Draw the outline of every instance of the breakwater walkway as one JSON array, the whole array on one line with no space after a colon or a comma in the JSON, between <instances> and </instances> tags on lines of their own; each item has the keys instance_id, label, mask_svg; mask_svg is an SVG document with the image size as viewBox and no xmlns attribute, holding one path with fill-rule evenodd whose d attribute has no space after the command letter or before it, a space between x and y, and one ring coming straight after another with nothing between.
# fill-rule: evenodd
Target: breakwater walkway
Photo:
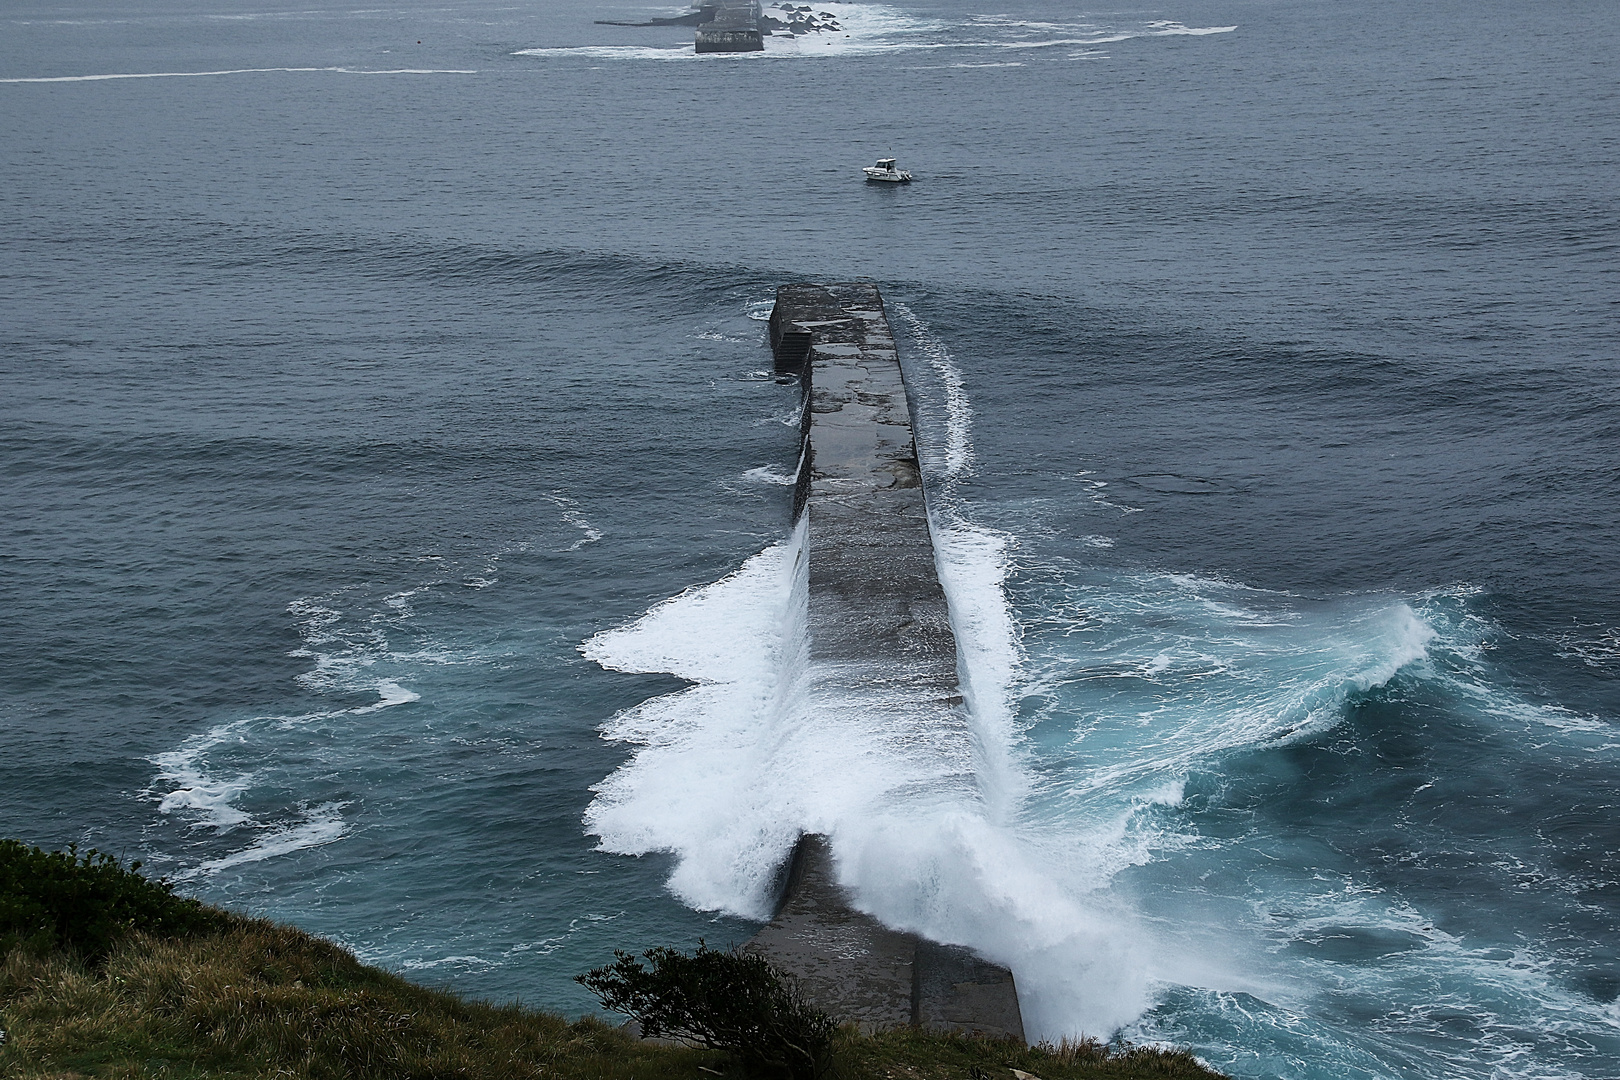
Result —
<instances>
[{"instance_id":1,"label":"breakwater walkway","mask_svg":"<svg viewBox=\"0 0 1620 1080\"><path fill-rule=\"evenodd\" d=\"M805 403L795 515L807 514L810 659L823 680L846 686L853 697L948 730L961 724L956 644L936 567L913 431L894 338L877 287L866 284L798 285L779 287L769 325L777 372L799 376ZM824 836L807 835L795 847L776 917L747 944L799 978L809 1000L839 1018L872 1030L906 1025L1024 1038L1013 975L967 950L893 930L855 909L837 877L830 844Z\"/></svg>"}]
</instances>

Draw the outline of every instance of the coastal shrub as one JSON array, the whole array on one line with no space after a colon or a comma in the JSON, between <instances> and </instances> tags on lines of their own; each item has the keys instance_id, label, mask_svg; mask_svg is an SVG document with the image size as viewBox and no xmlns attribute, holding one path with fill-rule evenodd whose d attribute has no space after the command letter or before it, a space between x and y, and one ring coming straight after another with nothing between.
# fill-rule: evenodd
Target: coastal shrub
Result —
<instances>
[{"instance_id":1,"label":"coastal shrub","mask_svg":"<svg viewBox=\"0 0 1620 1080\"><path fill-rule=\"evenodd\" d=\"M631 1016L648 1038L674 1038L731 1054L752 1074L784 1075L796 1080L815 1080L827 1070L837 1025L829 1016L805 1002L794 981L755 952L711 949L702 941L692 956L670 948L652 948L644 954L650 968L634 956L619 950L613 963L575 977L607 1008Z\"/></svg>"},{"instance_id":2,"label":"coastal shrub","mask_svg":"<svg viewBox=\"0 0 1620 1080\"><path fill-rule=\"evenodd\" d=\"M105 957L118 939L134 930L157 936L179 936L217 928L226 916L191 899L176 896L170 883L141 876L138 861L125 868L113 857L93 849L81 857L74 845L66 851L49 852L14 840L0 840L0 953L22 943L37 950L62 949L77 951L94 960Z\"/></svg>"}]
</instances>

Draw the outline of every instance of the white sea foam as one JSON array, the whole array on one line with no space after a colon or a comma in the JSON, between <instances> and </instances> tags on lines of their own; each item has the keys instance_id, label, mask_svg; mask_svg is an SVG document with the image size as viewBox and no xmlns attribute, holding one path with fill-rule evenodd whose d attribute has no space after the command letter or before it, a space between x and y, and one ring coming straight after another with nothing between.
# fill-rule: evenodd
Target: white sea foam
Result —
<instances>
[{"instance_id":1,"label":"white sea foam","mask_svg":"<svg viewBox=\"0 0 1620 1080\"><path fill-rule=\"evenodd\" d=\"M302 644L290 654L311 663L295 680L309 692L343 699L340 706L296 714L262 714L226 720L188 738L173 750L151 756L155 777L146 790L163 816L215 834L193 844L208 856L180 874L190 877L204 876L340 840L350 827L340 812L351 803L316 790L307 809L296 793L310 791L311 769L321 773L350 764L333 744L335 734L369 731L381 713L420 701L423 695L409 685L425 668L489 663L491 656L427 638L414 628L420 609L446 590L493 585L499 551L467 564L440 556L423 556L415 560L429 575L414 585L390 590L355 585L332 594L294 600L287 608ZM221 842L242 845L244 834L252 841L220 855ZM390 642L391 636L409 643L401 649Z\"/></svg>"},{"instance_id":2,"label":"white sea foam","mask_svg":"<svg viewBox=\"0 0 1620 1080\"><path fill-rule=\"evenodd\" d=\"M1041 869L1044 852L1030 848L1013 825L994 822L1016 805L1017 768L1005 760L1006 720L975 719L973 748L951 734L908 729L905 703L842 700L828 695L805 660L802 620L805 596L804 529L758 555L730 577L669 600L630 625L600 634L581 647L585 655L618 670L674 672L697 685L621 713L604 726L604 736L636 746L630 761L599 785L585 821L607 850L629 854L668 849L680 857L669 887L688 904L760 918L767 916L776 874L801 830L830 834L846 882L862 905L891 924L968 944L1014 967L1033 999L1063 1003L1050 1015L1031 1005L1035 1031L1108 1030L1135 1015L1147 1000L1119 919L1064 894ZM1001 548L993 536L952 536L953 593L983 640L965 653L966 687L989 703L1015 650L1006 616L978 606L998 589ZM1010 788L996 804L959 780L965 769Z\"/></svg>"},{"instance_id":3,"label":"white sea foam","mask_svg":"<svg viewBox=\"0 0 1620 1080\"><path fill-rule=\"evenodd\" d=\"M574 934L591 929L601 923L613 921L623 916L625 912L621 911L613 914L590 913L571 919L567 930L562 935L556 935L531 942L522 942L514 945L503 954L503 958L530 952L544 956L560 950Z\"/></svg>"},{"instance_id":4,"label":"white sea foam","mask_svg":"<svg viewBox=\"0 0 1620 1080\"><path fill-rule=\"evenodd\" d=\"M513 55L555 59L576 58L593 60L716 63L795 59L893 52L910 47L933 47L924 38L944 31L949 25L937 20L921 18L896 8L873 4L841 4L838 31L813 32L797 35L777 33L763 38L764 50L750 53L696 53L690 40L674 45L617 45L539 46L514 51Z\"/></svg>"},{"instance_id":5,"label":"white sea foam","mask_svg":"<svg viewBox=\"0 0 1620 1080\"><path fill-rule=\"evenodd\" d=\"M1117 924L1056 893L1014 825L1025 788L1006 691L1019 656L1016 632L1001 591L1009 538L958 522L939 531L940 565L961 643L962 686L970 708L950 721L888 690L851 694L849 673L818 671L806 663L804 523L789 540L765 550L723 581L681 594L629 625L597 636L581 647L586 655L618 670L672 672L697 685L621 713L604 726L604 736L636 746L630 761L599 785L585 821L606 850L635 854L666 849L680 856L669 887L691 905L765 918L781 863L801 831L829 834L843 875L860 903L889 923L971 945L1013 967L1039 999L1066 1002L1059 1016L1030 1015L1053 1030L1106 1030L1132 1017L1145 1001L1145 983L1119 958ZM963 476L971 464L970 411L948 352L936 344L928 356L934 373L948 384L949 475ZM1055 962L1031 964L1037 953Z\"/></svg>"},{"instance_id":6,"label":"white sea foam","mask_svg":"<svg viewBox=\"0 0 1620 1080\"><path fill-rule=\"evenodd\" d=\"M553 492L544 497L560 509L563 520L578 530L583 534L565 549L569 551L575 551L589 544L599 541L603 534L579 511L576 501L559 493Z\"/></svg>"},{"instance_id":7,"label":"white sea foam","mask_svg":"<svg viewBox=\"0 0 1620 1080\"><path fill-rule=\"evenodd\" d=\"M693 906L764 918L780 866L801 831L829 834L842 875L860 904L890 924L972 946L1014 968L1030 1002L1027 1011L1034 1033L1105 1032L1134 1016L1147 1003L1147 985L1123 919L1059 884L1044 868L1052 854L1019 829L1027 782L1007 693L1020 660L1017 630L1001 590L1011 538L946 516L935 522L940 567L958 636L965 710L944 718L888 688L863 694L848 672L821 671L806 662L804 530L757 555L728 579L672 597L632 624L593 637L581 651L609 668L675 673L696 683L690 689L643 703L611 719L602 733L636 748L627 764L600 783L585 821L606 850L634 854L666 849L679 856L670 889ZM950 356L913 317L912 336L930 341L930 368L946 385L948 476L961 477L971 468L971 412Z\"/></svg>"},{"instance_id":8,"label":"white sea foam","mask_svg":"<svg viewBox=\"0 0 1620 1080\"><path fill-rule=\"evenodd\" d=\"M683 692L650 700L611 719L603 735L638 747L628 762L599 785L585 821L605 850L633 854L666 849L682 856L669 887L690 905L760 917L767 913L775 871L797 835L804 812L804 784L794 782L794 761L817 768L802 712L795 709L795 684L803 669L802 613L805 587L802 526L792 538L760 552L730 577L665 601L633 624L597 635L580 647L585 656L615 670L674 673L697 684Z\"/></svg>"},{"instance_id":9,"label":"white sea foam","mask_svg":"<svg viewBox=\"0 0 1620 1080\"><path fill-rule=\"evenodd\" d=\"M586 46L534 47L514 51L514 56L553 57L577 57L589 59L674 61L695 59L698 55L689 44L674 46Z\"/></svg>"},{"instance_id":10,"label":"white sea foam","mask_svg":"<svg viewBox=\"0 0 1620 1080\"><path fill-rule=\"evenodd\" d=\"M1236 25L1213 27L1189 27L1177 22L1165 21L1156 21L1148 24L1149 28L1148 33L1153 36L1203 36L1230 33L1238 30Z\"/></svg>"},{"instance_id":11,"label":"white sea foam","mask_svg":"<svg viewBox=\"0 0 1620 1080\"><path fill-rule=\"evenodd\" d=\"M1327 610L1307 620L1298 612L1278 611L1280 598L1224 582L1185 575L1130 575L1107 580L1081 594L1085 617L1062 637L1046 639L1028 694L1060 697L1088 713L1078 718L1077 743L1088 765L1063 798L1091 800L1109 792L1118 806L1134 791L1156 786L1234 750L1308 738L1340 722L1348 697L1385 684L1401 669L1423 660L1436 633L1405 602L1383 602ZM1251 601L1268 601L1264 609L1244 606L1245 591Z\"/></svg>"},{"instance_id":12,"label":"white sea foam","mask_svg":"<svg viewBox=\"0 0 1620 1080\"><path fill-rule=\"evenodd\" d=\"M1599 635L1592 637L1569 635L1561 639L1559 656L1570 659L1578 659L1588 666L1599 669L1620 667L1620 629L1610 628Z\"/></svg>"},{"instance_id":13,"label":"white sea foam","mask_svg":"<svg viewBox=\"0 0 1620 1080\"><path fill-rule=\"evenodd\" d=\"M1377 1001L1383 1024L1432 1035L1424 1075L1543 1078L1584 1075L1579 1069L1548 1068L1544 1039L1583 1046L1613 1034L1607 1006L1570 987L1563 966L1527 947L1505 948L1448 932L1417 907L1377 884L1322 869L1292 887L1277 880L1255 902L1255 922L1266 927L1278 959L1285 958L1295 977L1263 981L1264 1002L1250 1000L1232 1043L1250 1050L1294 1044L1308 1052L1315 1069L1339 1075L1374 1077L1389 1075L1389 1066L1368 1051L1360 1024L1345 1030L1321 1021L1312 1001L1329 985L1340 999ZM1126 1035L1184 1041L1185 1034L1147 1018ZM1458 1040L1445 1030L1448 1019L1467 1016L1471 1037ZM1231 998L1197 1011L1204 1017L1243 1007ZM1272 1066L1267 1073L1287 1075L1296 1070Z\"/></svg>"},{"instance_id":14,"label":"white sea foam","mask_svg":"<svg viewBox=\"0 0 1620 1080\"><path fill-rule=\"evenodd\" d=\"M959 651L961 688L973 723L980 789L987 802L992 820L1006 824L1014 818L1027 791L1027 779L1016 761L1018 736L1013 723L1010 693L1021 660L1019 634L1002 589L1012 538L1006 534L957 521L942 525L936 521L934 532L936 555Z\"/></svg>"},{"instance_id":15,"label":"white sea foam","mask_svg":"<svg viewBox=\"0 0 1620 1080\"><path fill-rule=\"evenodd\" d=\"M378 682L375 689L380 699L374 704L360 707L347 711L352 715L363 715L398 705L411 703L420 700L421 695L405 688L392 680L384 679Z\"/></svg>"},{"instance_id":16,"label":"white sea foam","mask_svg":"<svg viewBox=\"0 0 1620 1080\"><path fill-rule=\"evenodd\" d=\"M474 589L482 590L498 583L498 566L501 555L495 554L489 556L481 568L466 578L463 582L464 586Z\"/></svg>"},{"instance_id":17,"label":"white sea foam","mask_svg":"<svg viewBox=\"0 0 1620 1080\"><path fill-rule=\"evenodd\" d=\"M742 475L744 479L764 484L788 486L796 483L798 473L786 474L778 471L772 466L766 465L747 470Z\"/></svg>"},{"instance_id":18,"label":"white sea foam","mask_svg":"<svg viewBox=\"0 0 1620 1080\"><path fill-rule=\"evenodd\" d=\"M222 834L240 828L266 828L265 824L238 804L238 800L252 789L271 761L241 769L241 757L261 757L250 748L263 743L272 731L297 729L350 716L365 716L387 708L420 700L420 695L384 678L369 688L378 694L378 702L346 709L321 711L297 716L263 716L227 722L184 741L177 749L152 756L149 760L159 768L146 792L158 798L160 814L179 814L190 819L191 828L211 828ZM282 845L271 850L271 855L298 849ZM254 850L263 849L263 841L255 843Z\"/></svg>"},{"instance_id":19,"label":"white sea foam","mask_svg":"<svg viewBox=\"0 0 1620 1080\"><path fill-rule=\"evenodd\" d=\"M745 62L751 60L786 60L815 57L853 57L911 52L998 50L1045 51L1164 36L1201 36L1233 32L1237 27L1190 27L1170 21L1132 22L1113 25L1091 23L1045 23L998 16L974 16L962 22L924 16L884 4L854 3L839 5L837 31L769 35L763 39L763 52L697 54L689 42L659 46L627 45L540 46L518 50L513 55L537 57L619 61ZM970 67L1020 66L1022 61L965 62L952 66Z\"/></svg>"},{"instance_id":20,"label":"white sea foam","mask_svg":"<svg viewBox=\"0 0 1620 1080\"><path fill-rule=\"evenodd\" d=\"M430 960L413 958L402 961L399 967L409 971L431 970L447 966L465 969L497 966L500 962L472 955L452 955Z\"/></svg>"},{"instance_id":21,"label":"white sea foam","mask_svg":"<svg viewBox=\"0 0 1620 1080\"><path fill-rule=\"evenodd\" d=\"M1114 501L1107 492L1109 486L1108 482L1090 479L1091 472L1077 473L1073 480L1084 489L1087 496L1094 504L1121 511L1126 514L1144 512L1144 508Z\"/></svg>"},{"instance_id":22,"label":"white sea foam","mask_svg":"<svg viewBox=\"0 0 1620 1080\"><path fill-rule=\"evenodd\" d=\"M1045 33L1059 33L1089 28L1090 24L1055 23L1020 19L1012 16L997 14L984 14L971 16L971 22L981 25L1033 30Z\"/></svg>"},{"instance_id":23,"label":"white sea foam","mask_svg":"<svg viewBox=\"0 0 1620 1080\"><path fill-rule=\"evenodd\" d=\"M252 784L253 772L245 772L226 778L210 776L203 765L207 751L230 740L243 738L247 720L220 725L201 735L188 739L176 750L156 755L151 760L160 770L154 780L154 790L158 785L170 787L160 796L159 808L162 813L188 812L194 816L194 824L224 830L251 820L250 815L234 805L235 801Z\"/></svg>"},{"instance_id":24,"label":"white sea foam","mask_svg":"<svg viewBox=\"0 0 1620 1080\"><path fill-rule=\"evenodd\" d=\"M804 420L805 406L801 404L770 418L766 422L776 422L788 427L799 428Z\"/></svg>"},{"instance_id":25,"label":"white sea foam","mask_svg":"<svg viewBox=\"0 0 1620 1080\"><path fill-rule=\"evenodd\" d=\"M971 473L973 464L973 450L971 438L972 407L965 390L961 371L954 362L948 349L905 304L891 303L889 307L902 323L943 389L946 437L940 461L943 477L948 483Z\"/></svg>"}]
</instances>

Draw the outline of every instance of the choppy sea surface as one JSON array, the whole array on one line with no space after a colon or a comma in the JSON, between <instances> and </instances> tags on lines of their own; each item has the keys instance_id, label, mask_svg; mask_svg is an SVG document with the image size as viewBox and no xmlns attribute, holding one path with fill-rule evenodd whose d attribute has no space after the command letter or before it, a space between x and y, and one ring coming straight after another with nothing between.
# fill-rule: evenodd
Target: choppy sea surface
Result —
<instances>
[{"instance_id":1,"label":"choppy sea surface","mask_svg":"<svg viewBox=\"0 0 1620 1080\"><path fill-rule=\"evenodd\" d=\"M841 27L743 56L692 56L689 29L596 26L676 12L626 3L453 1L360 8L255 0L12 0L0 19L0 834L139 857L205 899L295 922L422 981L577 1014L593 1006L570 977L624 948L743 940L769 908L765 884L799 829L828 830L861 903L890 922L970 945L1014 968L1030 1033L1172 1041L1241 1078L1620 1076L1620 339L1619 30L1607 3L1212 0L1115 10L1036 0L829 4ZM797 628L790 513L796 388L772 380L762 321L779 282L858 279L883 287L913 390L942 571L961 643L976 783L967 791L860 716L813 716L785 672ZM868 189L857 168L892 151L918 178L904 189Z\"/></svg>"}]
</instances>

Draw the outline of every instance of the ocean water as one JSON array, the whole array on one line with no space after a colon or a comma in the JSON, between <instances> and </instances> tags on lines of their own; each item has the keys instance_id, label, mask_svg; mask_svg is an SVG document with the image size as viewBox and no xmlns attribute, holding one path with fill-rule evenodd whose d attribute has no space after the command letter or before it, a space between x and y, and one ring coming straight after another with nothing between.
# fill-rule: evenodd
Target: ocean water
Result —
<instances>
[{"instance_id":1,"label":"ocean water","mask_svg":"<svg viewBox=\"0 0 1620 1080\"><path fill-rule=\"evenodd\" d=\"M205 899L295 922L423 982L579 1014L593 1003L570 978L622 948L742 941L768 911L771 875L801 829L828 831L859 903L891 923L971 945L1014 968L1030 1033L1174 1042L1242 1078L1620 1076L1620 500L1617 293L1620 36L1608 4L1214 0L1116 10L1045 1L829 4L845 30L741 56L692 56L689 29L595 26L672 11L624 3L457 0L353 9L249 0L15 0L0 20L0 834L138 857ZM790 523L797 389L771 378L762 324L777 283L873 279L884 289L914 397L940 565L956 621L968 707L949 733L831 707L806 690L801 544ZM891 150L918 181L877 191L857 169Z\"/></svg>"}]
</instances>

